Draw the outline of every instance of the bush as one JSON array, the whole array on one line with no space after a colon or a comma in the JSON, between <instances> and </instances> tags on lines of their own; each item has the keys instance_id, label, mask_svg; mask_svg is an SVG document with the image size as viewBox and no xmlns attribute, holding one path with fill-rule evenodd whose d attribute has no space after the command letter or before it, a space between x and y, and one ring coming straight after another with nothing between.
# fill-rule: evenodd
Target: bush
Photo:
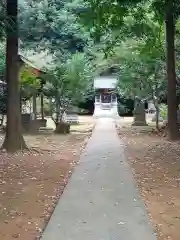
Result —
<instances>
[{"instance_id":1,"label":"bush","mask_svg":"<svg viewBox=\"0 0 180 240\"><path fill-rule=\"evenodd\" d=\"M167 113L168 109L167 111L167 105L165 104L161 104L160 107L160 116L161 116L163 120L167 120Z\"/></svg>"}]
</instances>

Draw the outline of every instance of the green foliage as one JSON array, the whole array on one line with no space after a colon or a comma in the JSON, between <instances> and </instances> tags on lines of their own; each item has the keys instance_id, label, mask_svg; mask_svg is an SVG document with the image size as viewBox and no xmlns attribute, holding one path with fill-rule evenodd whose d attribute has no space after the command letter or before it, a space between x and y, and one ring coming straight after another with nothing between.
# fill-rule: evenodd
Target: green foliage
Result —
<instances>
[{"instance_id":1,"label":"green foliage","mask_svg":"<svg viewBox=\"0 0 180 240\"><path fill-rule=\"evenodd\" d=\"M41 80L37 78L36 74L34 72L33 74L32 68L26 65L25 65L21 68L20 75L20 79L21 97L22 100L25 101L29 99L33 96L34 92L37 94L41 87Z\"/></svg>"},{"instance_id":2,"label":"green foliage","mask_svg":"<svg viewBox=\"0 0 180 240\"><path fill-rule=\"evenodd\" d=\"M160 107L160 116L161 116L163 120L167 120L167 115L168 111L167 106L166 104L160 104L159 109Z\"/></svg>"},{"instance_id":3,"label":"green foliage","mask_svg":"<svg viewBox=\"0 0 180 240\"><path fill-rule=\"evenodd\" d=\"M45 87L45 95L54 99L54 104L53 108L56 113L56 120L58 121L64 111L66 111L70 105L76 105L86 97L86 92L92 85L92 80L93 78L91 66L85 54L81 53L76 53L69 59L65 63L61 64L56 62L56 65L49 73L48 81Z\"/></svg>"},{"instance_id":4,"label":"green foliage","mask_svg":"<svg viewBox=\"0 0 180 240\"><path fill-rule=\"evenodd\" d=\"M87 44L89 39L89 35L87 31L85 31L84 27L76 21L76 17L73 12L75 9L75 5L71 4L70 5L71 1L62 1L64 0L56 1L45 0L37 1L31 0L20 5L20 35L22 42L22 46L25 47L36 48L37 50L41 49L47 49L51 52L57 57L59 61L65 61L69 58L71 54L78 52L82 52ZM37 49L37 43L39 48Z\"/></svg>"},{"instance_id":5,"label":"green foliage","mask_svg":"<svg viewBox=\"0 0 180 240\"><path fill-rule=\"evenodd\" d=\"M3 76L4 75L5 67L5 56L6 58L5 49L5 45L3 41L1 44L0 42L0 76Z\"/></svg>"},{"instance_id":6,"label":"green foliage","mask_svg":"<svg viewBox=\"0 0 180 240\"><path fill-rule=\"evenodd\" d=\"M72 58L68 60L66 64L66 68L65 72L64 77L71 85L70 94L72 99L74 99L74 101L80 101L85 97L86 93L87 90L88 92L90 88L91 90L92 85L93 75L93 70L91 64L88 60L85 54L77 54L79 53L72 55Z\"/></svg>"},{"instance_id":7,"label":"green foliage","mask_svg":"<svg viewBox=\"0 0 180 240\"><path fill-rule=\"evenodd\" d=\"M146 52L147 42L141 41L131 41L125 43L125 46L123 46L118 50L121 54L121 64L119 76L119 84L118 88L121 95L128 96L134 99L137 95L141 99L145 100L149 98L153 99L154 98L159 98L160 96L165 94L166 86L165 76L164 55L164 51L154 53L153 49L149 45L149 50Z\"/></svg>"},{"instance_id":8,"label":"green foliage","mask_svg":"<svg viewBox=\"0 0 180 240\"><path fill-rule=\"evenodd\" d=\"M179 0L170 0L172 1L164 0L132 0L134 1L124 0L113 1L105 0L86 0L84 4L86 8L81 15L83 19L86 24L92 27L94 26L102 32L107 31L110 29L116 29L123 25L128 15L129 16L133 17L138 21L144 18L145 15L147 14L146 9L149 9L156 19L160 20L164 20L165 13L165 9L169 2L173 3L173 10L175 15L178 16L180 11L180 5ZM91 19L87 18L88 15L91 16Z\"/></svg>"},{"instance_id":9,"label":"green foliage","mask_svg":"<svg viewBox=\"0 0 180 240\"><path fill-rule=\"evenodd\" d=\"M5 11L6 7L5 4L5 0L1 0L0 5L0 39L2 39L5 35L5 31L6 17L6 9Z\"/></svg>"},{"instance_id":10,"label":"green foliage","mask_svg":"<svg viewBox=\"0 0 180 240\"><path fill-rule=\"evenodd\" d=\"M33 74L32 68L26 65L25 65L21 68L20 75L20 81L22 85L27 85L32 87L39 88L40 86L40 78L39 80L34 72Z\"/></svg>"},{"instance_id":11,"label":"green foliage","mask_svg":"<svg viewBox=\"0 0 180 240\"><path fill-rule=\"evenodd\" d=\"M164 26L159 22L154 20L154 15L148 12L148 5L142 14L146 14L143 19L139 19L138 25L135 21L135 16L124 16L124 24L122 28L120 28L120 35L124 30L124 36L123 40L117 39L116 44L111 46L110 51L105 55L104 51L99 51L95 54L96 58L95 57L96 66L98 70L97 73L106 73L114 71L119 72L119 82L118 89L121 96L134 99L137 95L141 99L147 100L148 99L153 99L158 103L161 97L162 96L166 95L167 84L166 79L166 74L165 51L164 47L165 43L164 32ZM130 37L127 27L128 25L132 31L133 26L134 35ZM143 30L140 38L137 38L139 29Z\"/></svg>"},{"instance_id":12,"label":"green foliage","mask_svg":"<svg viewBox=\"0 0 180 240\"><path fill-rule=\"evenodd\" d=\"M92 84L92 67L89 60L93 61L93 70L97 76L102 73L108 74L114 71L119 72L119 90L121 95L132 98L138 96L144 99L153 97L158 100L161 96L166 94L165 53L165 40L164 27L162 23L165 8L164 1L156 0L149 1L143 0L136 0L132 1L124 0L119 1L99 0L70 0L66 1L62 0L57 1L43 0L36 1L32 0L26 2L20 2L20 30L21 46L25 48L44 49L48 50L52 53L56 60L55 67L49 74L54 76L49 78L49 86L45 89L47 95L54 96L61 96L61 105L65 98L74 103L87 98L87 91L93 97ZM31 81L31 77L26 75L24 84L32 86ZM174 0L176 11L178 8L178 2Z\"/></svg>"}]
</instances>

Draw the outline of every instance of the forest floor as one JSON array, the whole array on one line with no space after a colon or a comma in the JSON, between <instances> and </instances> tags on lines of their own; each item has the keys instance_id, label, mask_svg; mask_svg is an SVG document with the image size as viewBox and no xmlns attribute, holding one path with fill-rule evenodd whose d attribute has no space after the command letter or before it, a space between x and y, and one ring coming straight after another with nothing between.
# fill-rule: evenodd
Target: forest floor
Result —
<instances>
[{"instance_id":1,"label":"forest floor","mask_svg":"<svg viewBox=\"0 0 180 240\"><path fill-rule=\"evenodd\" d=\"M31 240L38 239L47 223L53 211L55 206L63 191L72 172L74 167L78 162L81 151L85 145L87 140L91 133L86 131L83 134L83 129L81 124L81 133L75 132L77 133L66 135L43 135L25 136L26 141L31 150L23 153L15 154L8 154L5 152L0 152L0 240L7 240L16 239L25 240ZM4 139L1 136L0 143Z\"/></svg>"},{"instance_id":2,"label":"forest floor","mask_svg":"<svg viewBox=\"0 0 180 240\"><path fill-rule=\"evenodd\" d=\"M124 121L125 124L121 123L118 124L118 131L120 138L122 138L126 146L126 150L125 153L132 167L134 176L136 180L139 190L147 208L151 220L158 237L158 240L180 240L180 234L179 228L180 224L180 193L179 189L180 185L180 142L170 142L165 138L158 136L154 133L152 133L152 127L131 127Z\"/></svg>"}]
</instances>

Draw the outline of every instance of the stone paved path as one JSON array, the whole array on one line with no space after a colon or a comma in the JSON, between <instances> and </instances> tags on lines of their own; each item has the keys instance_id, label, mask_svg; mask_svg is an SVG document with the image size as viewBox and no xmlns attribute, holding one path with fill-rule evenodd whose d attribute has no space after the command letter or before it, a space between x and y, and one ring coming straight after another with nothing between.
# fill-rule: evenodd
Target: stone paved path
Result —
<instances>
[{"instance_id":1,"label":"stone paved path","mask_svg":"<svg viewBox=\"0 0 180 240\"><path fill-rule=\"evenodd\" d=\"M148 218L143 204L136 189L134 181L132 177L131 171L124 157L123 151L124 147L116 133L115 125L111 119L99 119L87 147L85 152L80 159L80 163L76 168L64 192L44 233L42 240L155 240L156 238L152 231L151 227L148 222Z\"/></svg>"}]
</instances>

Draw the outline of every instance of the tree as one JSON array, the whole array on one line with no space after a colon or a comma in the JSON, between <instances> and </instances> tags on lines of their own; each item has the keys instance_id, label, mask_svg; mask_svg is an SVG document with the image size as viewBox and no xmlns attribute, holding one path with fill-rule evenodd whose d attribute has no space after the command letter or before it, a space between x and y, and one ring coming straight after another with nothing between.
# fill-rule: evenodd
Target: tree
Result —
<instances>
[{"instance_id":1,"label":"tree","mask_svg":"<svg viewBox=\"0 0 180 240\"><path fill-rule=\"evenodd\" d=\"M49 72L49 77L47 78L47 82L45 90L45 95L54 100L54 105L52 113L55 113L55 117L52 117L57 127L62 120L63 113L67 111L68 107L71 105L75 105L77 106L80 101L86 96L86 92L92 84L92 71L90 63L86 57L86 55L82 53L76 53L68 60L64 64L57 63L54 69Z\"/></svg>"},{"instance_id":2,"label":"tree","mask_svg":"<svg viewBox=\"0 0 180 240\"><path fill-rule=\"evenodd\" d=\"M26 145L24 139L22 135L21 126L20 103L20 97L19 90L20 92L19 83L19 70L18 47L18 23L17 19L18 9L18 4L17 0L7 0L7 20L8 22L6 30L7 30L6 43L6 72L7 92L8 96L7 103L7 121L6 134L4 142L2 148L10 152L14 152L20 150L25 149Z\"/></svg>"},{"instance_id":3,"label":"tree","mask_svg":"<svg viewBox=\"0 0 180 240\"><path fill-rule=\"evenodd\" d=\"M128 96L135 100L137 98L144 102L148 100L152 100L156 108L156 124L157 130L159 127L159 103L162 97L167 95L167 85L165 79L166 75L165 74L165 63L163 60L162 56L158 56L157 53L154 56L153 52L145 52L144 46L141 46L140 42L134 42L134 49L131 47L122 57L123 50L120 51L121 55L121 66L119 78L119 89L121 95Z\"/></svg>"},{"instance_id":4,"label":"tree","mask_svg":"<svg viewBox=\"0 0 180 240\"><path fill-rule=\"evenodd\" d=\"M158 129L159 107L159 102L162 96L166 96L167 92L166 89L167 89L165 69L165 55L164 46L165 42L164 37L164 27L147 16L146 23L148 26L148 34L141 36L140 40L138 37L130 38L126 38L126 40L120 42L117 41L115 46L111 48L111 53L110 51L104 59L104 53L98 53L96 58L96 62L97 68L101 71L105 72L109 69L114 69L118 73L119 71L119 89L121 97L128 97L134 100L138 98L143 102L149 99L153 99L153 101L156 107L157 116L156 121L157 127Z\"/></svg>"},{"instance_id":5,"label":"tree","mask_svg":"<svg viewBox=\"0 0 180 240\"><path fill-rule=\"evenodd\" d=\"M37 96L41 91L41 82L42 82L40 78L38 78L37 74L33 72L33 71L32 67L28 66L27 64L23 63L23 65L20 70L20 87L21 101L25 101L30 99L33 98L33 120L36 120L37 116L36 115L37 110L36 101Z\"/></svg>"},{"instance_id":6,"label":"tree","mask_svg":"<svg viewBox=\"0 0 180 240\"><path fill-rule=\"evenodd\" d=\"M169 135L170 139L175 140L179 138L178 124L177 121L177 106L176 85L176 77L175 56L175 45L174 47L175 41L175 12L174 5L173 1L167 0L166 1L165 14L166 38L167 64L167 68L168 88L168 119Z\"/></svg>"},{"instance_id":7,"label":"tree","mask_svg":"<svg viewBox=\"0 0 180 240\"><path fill-rule=\"evenodd\" d=\"M88 45L89 35L82 25L79 24L76 20L76 15L71 11L75 8L68 4L72 1L62 1L64 0L56 1L45 0L37 1L32 0L27 2L23 2L20 6L20 30L21 46L24 48L31 48L37 51L41 49L49 50L58 60L65 61L73 54L77 52L83 52L86 45Z\"/></svg>"},{"instance_id":8,"label":"tree","mask_svg":"<svg viewBox=\"0 0 180 240\"><path fill-rule=\"evenodd\" d=\"M95 33L102 36L110 30L125 29L122 27L126 26L126 20L130 17L134 18L138 24L129 25L131 29L137 26L143 26L142 30L144 31L144 24L145 23L141 24L144 19L150 11L154 18L158 19L159 23L165 21L166 29L167 42L166 46L167 54L167 64L166 71L167 69L168 89L168 122L169 136L171 140L175 139L179 137L179 132L177 124L177 112L175 108L177 104L176 93L176 76L175 65L174 42L174 33L175 25L178 15L179 17L180 4L178 0L157 0L147 1L139 0L131 1L125 0L116 2L107 0L103 1L99 1L87 0L86 3L87 9L80 15L85 15L84 19L87 18L87 14L91 13L91 17L92 21L88 18L89 22L85 21L91 28L91 29L95 29ZM96 27L91 27L94 25ZM129 37L129 30L128 35Z\"/></svg>"}]
</instances>

